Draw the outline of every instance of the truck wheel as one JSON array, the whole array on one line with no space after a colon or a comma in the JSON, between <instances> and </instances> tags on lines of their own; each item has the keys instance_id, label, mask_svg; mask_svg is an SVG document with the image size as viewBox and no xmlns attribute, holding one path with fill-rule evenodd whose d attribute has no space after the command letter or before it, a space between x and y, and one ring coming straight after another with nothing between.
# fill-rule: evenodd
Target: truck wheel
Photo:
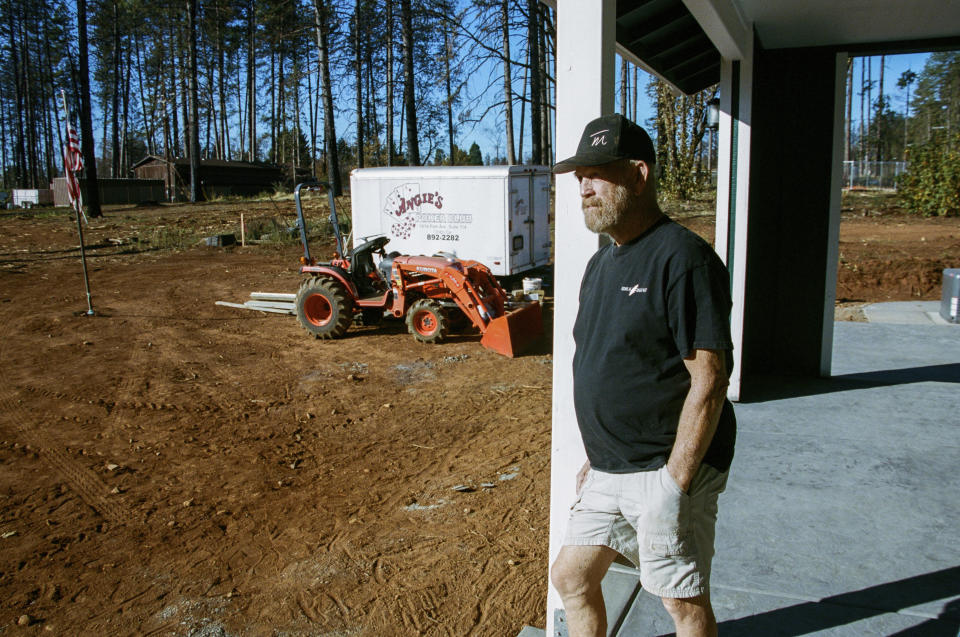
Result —
<instances>
[{"instance_id":1,"label":"truck wheel","mask_svg":"<svg viewBox=\"0 0 960 637\"><path fill-rule=\"evenodd\" d=\"M296 297L296 315L301 325L316 338L338 338L344 334L352 321L353 309L353 300L340 283L329 277L321 277L309 278L302 283Z\"/></svg>"},{"instance_id":2,"label":"truck wheel","mask_svg":"<svg viewBox=\"0 0 960 637\"><path fill-rule=\"evenodd\" d=\"M406 321L409 331L417 341L428 343L438 343L443 341L447 335L449 327L449 321L444 310L438 302L428 299L422 299L415 302L408 311Z\"/></svg>"}]
</instances>

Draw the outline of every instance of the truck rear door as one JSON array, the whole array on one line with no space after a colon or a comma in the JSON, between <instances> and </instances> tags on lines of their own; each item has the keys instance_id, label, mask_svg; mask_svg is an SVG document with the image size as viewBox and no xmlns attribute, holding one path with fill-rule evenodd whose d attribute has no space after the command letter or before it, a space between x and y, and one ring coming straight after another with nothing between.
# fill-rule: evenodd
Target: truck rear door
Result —
<instances>
[{"instance_id":1,"label":"truck rear door","mask_svg":"<svg viewBox=\"0 0 960 637\"><path fill-rule=\"evenodd\" d=\"M530 268L534 264L533 249L534 243L533 198L535 194L533 190L533 177L528 173L512 174L509 183L510 193L509 222L509 243L511 272L523 271Z\"/></svg>"}]
</instances>

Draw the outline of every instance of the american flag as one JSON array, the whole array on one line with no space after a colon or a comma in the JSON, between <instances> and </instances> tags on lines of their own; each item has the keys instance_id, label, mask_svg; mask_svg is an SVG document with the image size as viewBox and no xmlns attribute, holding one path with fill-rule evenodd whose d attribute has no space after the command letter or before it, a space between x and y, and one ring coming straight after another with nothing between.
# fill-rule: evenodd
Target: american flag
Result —
<instances>
[{"instance_id":1,"label":"american flag","mask_svg":"<svg viewBox=\"0 0 960 637\"><path fill-rule=\"evenodd\" d=\"M72 207L82 213L82 206L80 185L75 173L83 168L83 161L81 148L79 138L75 129L69 121L67 121L66 128L66 135L64 153L64 162L68 193Z\"/></svg>"}]
</instances>

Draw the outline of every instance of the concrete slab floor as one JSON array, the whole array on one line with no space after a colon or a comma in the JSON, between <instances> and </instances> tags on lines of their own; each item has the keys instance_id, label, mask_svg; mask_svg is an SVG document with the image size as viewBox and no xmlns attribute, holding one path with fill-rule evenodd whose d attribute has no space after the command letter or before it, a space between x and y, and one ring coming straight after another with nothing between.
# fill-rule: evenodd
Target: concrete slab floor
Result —
<instances>
[{"instance_id":1,"label":"concrete slab floor","mask_svg":"<svg viewBox=\"0 0 960 637\"><path fill-rule=\"evenodd\" d=\"M916 325L951 325L960 329L960 324L949 322L940 315L941 301L909 301L905 302L890 302L865 305L862 309L868 322L877 323L911 324Z\"/></svg>"}]
</instances>

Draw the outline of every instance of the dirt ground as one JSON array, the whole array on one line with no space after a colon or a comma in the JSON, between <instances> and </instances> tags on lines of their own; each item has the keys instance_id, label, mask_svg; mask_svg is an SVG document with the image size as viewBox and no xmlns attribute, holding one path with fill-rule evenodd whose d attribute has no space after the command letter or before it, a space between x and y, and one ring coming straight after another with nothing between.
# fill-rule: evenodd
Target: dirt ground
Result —
<instances>
[{"instance_id":1,"label":"dirt ground","mask_svg":"<svg viewBox=\"0 0 960 637\"><path fill-rule=\"evenodd\" d=\"M548 336L525 355L511 360L481 348L475 334L435 346L417 344L399 323L353 329L339 342L311 341L292 317L215 306L217 300L243 302L251 291L296 291L298 246L290 238L227 248L197 246L199 236L238 231L242 211L252 238L283 231L292 219L292 201L273 203L113 208L85 229L95 316L87 317L75 224L63 214L4 214L0 223L0 635L482 635L512 637L526 624L543 626L546 588L552 361ZM838 295L844 303L939 298L939 269L960 266L960 219L922 219L852 203L844 213ZM713 232L710 216L688 211L684 222L703 234Z\"/></svg>"}]
</instances>

